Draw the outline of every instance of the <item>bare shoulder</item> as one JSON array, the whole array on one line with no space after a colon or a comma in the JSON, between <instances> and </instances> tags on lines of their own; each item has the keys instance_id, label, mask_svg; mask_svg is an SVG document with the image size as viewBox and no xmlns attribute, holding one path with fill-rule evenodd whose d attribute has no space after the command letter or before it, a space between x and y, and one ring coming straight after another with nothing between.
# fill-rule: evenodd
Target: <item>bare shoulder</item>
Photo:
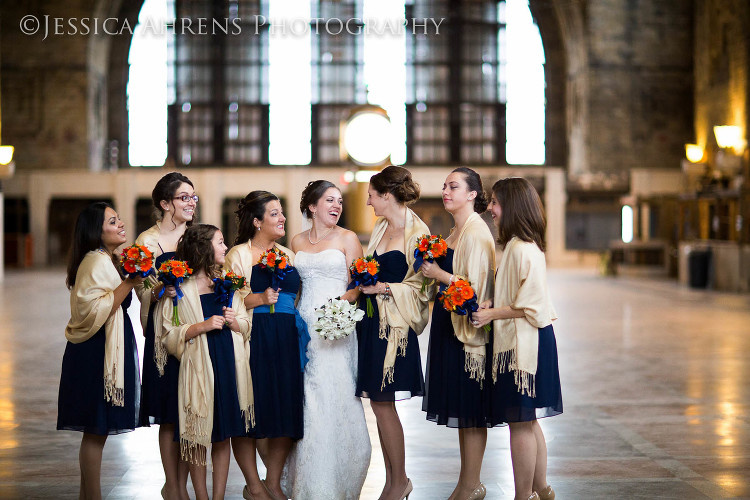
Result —
<instances>
[{"instance_id":1,"label":"bare shoulder","mask_svg":"<svg viewBox=\"0 0 750 500\"><path fill-rule=\"evenodd\" d=\"M295 253L302 249L303 245L305 232L297 233L292 239L290 245L290 249Z\"/></svg>"}]
</instances>

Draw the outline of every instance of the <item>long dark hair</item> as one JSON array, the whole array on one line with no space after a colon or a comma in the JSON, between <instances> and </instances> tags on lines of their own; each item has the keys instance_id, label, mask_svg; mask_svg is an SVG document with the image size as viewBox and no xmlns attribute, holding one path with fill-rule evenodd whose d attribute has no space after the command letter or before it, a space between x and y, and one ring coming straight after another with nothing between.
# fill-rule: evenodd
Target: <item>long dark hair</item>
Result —
<instances>
[{"instance_id":1,"label":"long dark hair","mask_svg":"<svg viewBox=\"0 0 750 500\"><path fill-rule=\"evenodd\" d=\"M86 254L90 251L99 249L102 245L102 233L104 221L104 213L107 208L115 209L108 202L93 202L81 211L76 220L67 268L66 286L70 289L75 285L76 275L82 261ZM117 257L113 254L113 261L117 264Z\"/></svg>"},{"instance_id":2,"label":"long dark hair","mask_svg":"<svg viewBox=\"0 0 750 500\"><path fill-rule=\"evenodd\" d=\"M420 195L420 187L413 179L410 171L403 167L390 165L370 178L370 185L381 195L388 193L392 194L399 204L410 205L418 200Z\"/></svg>"},{"instance_id":3,"label":"long dark hair","mask_svg":"<svg viewBox=\"0 0 750 500\"><path fill-rule=\"evenodd\" d=\"M540 198L536 190L528 180L518 177L512 177L499 180L492 187L493 193L502 210L502 214L498 223L498 235L497 242L503 247L514 235L523 241L536 243L540 250L545 251L546 247L545 237L546 221L545 212Z\"/></svg>"},{"instance_id":4,"label":"long dark hair","mask_svg":"<svg viewBox=\"0 0 750 500\"><path fill-rule=\"evenodd\" d=\"M452 172L462 173L470 191L475 191L477 194L474 200L474 211L481 214L485 212L489 204L489 200L485 191L484 191L481 178L477 172L467 167L460 167L453 170Z\"/></svg>"},{"instance_id":5,"label":"long dark hair","mask_svg":"<svg viewBox=\"0 0 750 500\"><path fill-rule=\"evenodd\" d=\"M212 242L213 237L219 228L210 224L196 224L186 229L177 246L176 253L176 259L187 261L189 266L196 272L203 269L210 278L217 278L220 274L220 267L215 260L215 254Z\"/></svg>"},{"instance_id":6,"label":"long dark hair","mask_svg":"<svg viewBox=\"0 0 750 500\"><path fill-rule=\"evenodd\" d=\"M301 213L309 219L312 219L312 214L309 208L310 205L316 205L317 203L328 189L332 188L339 189L336 185L329 181L325 180L316 180L308 183L301 195L300 206Z\"/></svg>"},{"instance_id":7,"label":"long dark hair","mask_svg":"<svg viewBox=\"0 0 750 500\"><path fill-rule=\"evenodd\" d=\"M261 222L264 218L267 203L274 200L280 200L277 196L267 191L259 190L248 193L246 197L239 202L236 212L238 224L238 233L235 239L234 245L238 245L246 242L253 238L257 231L257 229L253 223L256 218Z\"/></svg>"},{"instance_id":8,"label":"long dark hair","mask_svg":"<svg viewBox=\"0 0 750 500\"><path fill-rule=\"evenodd\" d=\"M152 201L154 208L154 217L158 220L163 220L165 213L161 205L161 201L166 201L174 207L173 202L173 198L181 184L185 183L194 188L194 186L190 179L181 173L175 171L165 175L157 182L152 191ZM193 220L187 221L187 226L191 226L196 217L194 213Z\"/></svg>"}]
</instances>

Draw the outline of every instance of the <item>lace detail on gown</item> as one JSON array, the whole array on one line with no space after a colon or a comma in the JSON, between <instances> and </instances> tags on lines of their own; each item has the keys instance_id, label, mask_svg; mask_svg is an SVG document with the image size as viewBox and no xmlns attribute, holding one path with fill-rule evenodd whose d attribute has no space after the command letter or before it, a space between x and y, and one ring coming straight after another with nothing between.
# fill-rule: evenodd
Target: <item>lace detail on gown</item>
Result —
<instances>
[{"instance_id":1,"label":"lace detail on gown","mask_svg":"<svg viewBox=\"0 0 750 500\"><path fill-rule=\"evenodd\" d=\"M296 443L287 461L282 484L286 493L296 500L353 500L359 498L370 462L371 446L361 400L356 396L357 348L356 334L334 341L325 340L311 329L316 318L314 311L330 298L342 295L346 290L348 279L348 266L344 254L335 248L316 253L297 252L294 263L302 279L302 291L298 306L300 314L310 327L311 338L307 353L309 359L304 376L304 438Z\"/></svg>"}]
</instances>

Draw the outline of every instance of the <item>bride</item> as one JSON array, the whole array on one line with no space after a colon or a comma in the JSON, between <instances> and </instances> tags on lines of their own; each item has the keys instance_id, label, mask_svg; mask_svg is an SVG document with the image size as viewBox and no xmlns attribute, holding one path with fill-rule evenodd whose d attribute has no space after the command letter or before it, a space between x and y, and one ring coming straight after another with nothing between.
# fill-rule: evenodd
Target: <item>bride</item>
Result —
<instances>
[{"instance_id":1,"label":"bride","mask_svg":"<svg viewBox=\"0 0 750 500\"><path fill-rule=\"evenodd\" d=\"M326 340L312 331L307 353L309 358L304 375L304 438L298 442L287 460L285 491L294 499L347 500L359 498L370 461L371 447L361 400L355 396L355 383L357 368L357 343L354 335L333 341ZM297 309L310 328L316 319L314 309L323 305L330 297L339 297L353 301L357 299L357 289L347 291L349 262L364 255L356 234L337 225L342 211L342 194L332 182L318 180L309 183L303 192L299 208L312 223L312 227L294 237L290 246L296 255L295 266L302 278L302 291Z\"/></svg>"}]
</instances>

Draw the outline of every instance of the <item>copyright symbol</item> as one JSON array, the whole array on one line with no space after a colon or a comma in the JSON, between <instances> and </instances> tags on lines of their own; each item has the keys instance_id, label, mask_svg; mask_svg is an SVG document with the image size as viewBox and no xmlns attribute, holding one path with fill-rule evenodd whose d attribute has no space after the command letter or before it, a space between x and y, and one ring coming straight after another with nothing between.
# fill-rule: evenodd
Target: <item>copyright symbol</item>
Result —
<instances>
[{"instance_id":1,"label":"copyright symbol","mask_svg":"<svg viewBox=\"0 0 750 500\"><path fill-rule=\"evenodd\" d=\"M19 24L21 32L27 35L32 35L36 34L39 30L41 26L39 19L33 15L26 15L21 19Z\"/></svg>"}]
</instances>

